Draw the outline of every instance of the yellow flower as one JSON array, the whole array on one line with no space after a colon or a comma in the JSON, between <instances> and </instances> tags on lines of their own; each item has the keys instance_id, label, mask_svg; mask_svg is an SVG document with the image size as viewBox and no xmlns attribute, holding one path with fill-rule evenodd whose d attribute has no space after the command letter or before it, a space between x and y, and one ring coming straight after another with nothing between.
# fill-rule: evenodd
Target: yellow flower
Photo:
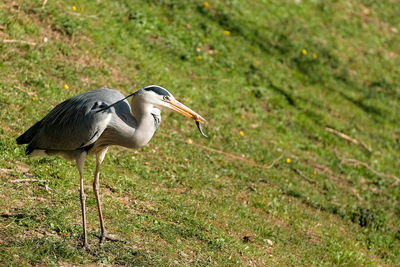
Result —
<instances>
[{"instance_id":1,"label":"yellow flower","mask_svg":"<svg viewBox=\"0 0 400 267\"><path fill-rule=\"evenodd\" d=\"M77 10L77 7L76 6L72 6L72 10L75 11Z\"/></svg>"},{"instance_id":2,"label":"yellow flower","mask_svg":"<svg viewBox=\"0 0 400 267\"><path fill-rule=\"evenodd\" d=\"M37 101L38 99L36 96L32 98L33 101Z\"/></svg>"},{"instance_id":3,"label":"yellow flower","mask_svg":"<svg viewBox=\"0 0 400 267\"><path fill-rule=\"evenodd\" d=\"M313 59L317 59L317 57L318 57L316 53L313 54Z\"/></svg>"},{"instance_id":4,"label":"yellow flower","mask_svg":"<svg viewBox=\"0 0 400 267\"><path fill-rule=\"evenodd\" d=\"M307 55L307 50L306 49L302 49L302 53L303 55Z\"/></svg>"},{"instance_id":5,"label":"yellow flower","mask_svg":"<svg viewBox=\"0 0 400 267\"><path fill-rule=\"evenodd\" d=\"M199 60L202 60L202 56L200 54L198 57Z\"/></svg>"},{"instance_id":6,"label":"yellow flower","mask_svg":"<svg viewBox=\"0 0 400 267\"><path fill-rule=\"evenodd\" d=\"M288 158L286 159L286 163L289 163L287 164L291 163L291 159L289 158Z\"/></svg>"},{"instance_id":7,"label":"yellow flower","mask_svg":"<svg viewBox=\"0 0 400 267\"><path fill-rule=\"evenodd\" d=\"M224 34L226 35L230 35L230 31L228 30L224 30Z\"/></svg>"},{"instance_id":8,"label":"yellow flower","mask_svg":"<svg viewBox=\"0 0 400 267\"><path fill-rule=\"evenodd\" d=\"M82 14L83 12L84 14L85 9L83 6L81 9Z\"/></svg>"},{"instance_id":9,"label":"yellow flower","mask_svg":"<svg viewBox=\"0 0 400 267\"><path fill-rule=\"evenodd\" d=\"M193 140L189 138L188 140L187 138L187 143L190 144L194 143L193 142Z\"/></svg>"},{"instance_id":10,"label":"yellow flower","mask_svg":"<svg viewBox=\"0 0 400 267\"><path fill-rule=\"evenodd\" d=\"M244 136L244 132L242 131L241 131L238 133L242 136Z\"/></svg>"},{"instance_id":11,"label":"yellow flower","mask_svg":"<svg viewBox=\"0 0 400 267\"><path fill-rule=\"evenodd\" d=\"M209 3L210 2L206 1L203 3L205 7L209 7Z\"/></svg>"},{"instance_id":12,"label":"yellow flower","mask_svg":"<svg viewBox=\"0 0 400 267\"><path fill-rule=\"evenodd\" d=\"M313 172L314 174L315 176L317 174L317 170L315 168Z\"/></svg>"},{"instance_id":13,"label":"yellow flower","mask_svg":"<svg viewBox=\"0 0 400 267\"><path fill-rule=\"evenodd\" d=\"M67 91L69 88L68 84L65 83L64 86L64 87Z\"/></svg>"}]
</instances>

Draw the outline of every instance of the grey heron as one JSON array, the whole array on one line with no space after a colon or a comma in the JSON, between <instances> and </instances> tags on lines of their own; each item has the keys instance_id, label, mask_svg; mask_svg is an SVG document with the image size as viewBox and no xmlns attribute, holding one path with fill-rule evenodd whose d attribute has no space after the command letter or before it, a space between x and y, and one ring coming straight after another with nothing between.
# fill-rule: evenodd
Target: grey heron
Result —
<instances>
[{"instance_id":1,"label":"grey heron","mask_svg":"<svg viewBox=\"0 0 400 267\"><path fill-rule=\"evenodd\" d=\"M86 228L85 198L83 170L86 157L91 154L96 155L96 166L93 184L93 188L96 200L101 230L100 243L107 239L113 240L107 233L104 223L99 192L99 183L100 167L108 150L109 146L116 145L131 148L138 148L147 144L150 140L161 122L161 108L167 108L182 114L196 121L197 126L202 134L200 123L206 122L201 116L175 99L173 95L161 86L152 85L143 88L126 97L117 90L109 89L99 89L77 95L62 102L49 112L46 116L31 127L24 133L16 139L18 144L29 144L26 148L26 156L59 155L69 160L75 160L80 176L80 197L82 213L83 239L83 247L88 248ZM126 99L132 95L131 106Z\"/></svg>"}]
</instances>

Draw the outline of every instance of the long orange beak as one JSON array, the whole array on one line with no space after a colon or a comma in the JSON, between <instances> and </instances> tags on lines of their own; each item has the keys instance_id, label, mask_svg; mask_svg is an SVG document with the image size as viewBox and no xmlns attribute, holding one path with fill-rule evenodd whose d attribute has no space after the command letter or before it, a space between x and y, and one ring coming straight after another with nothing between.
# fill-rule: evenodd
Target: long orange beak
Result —
<instances>
[{"instance_id":1,"label":"long orange beak","mask_svg":"<svg viewBox=\"0 0 400 267\"><path fill-rule=\"evenodd\" d=\"M170 104L169 107L171 109L188 117L200 123L204 123L207 121L197 113L188 107L178 101L174 99L163 100L166 102Z\"/></svg>"}]
</instances>

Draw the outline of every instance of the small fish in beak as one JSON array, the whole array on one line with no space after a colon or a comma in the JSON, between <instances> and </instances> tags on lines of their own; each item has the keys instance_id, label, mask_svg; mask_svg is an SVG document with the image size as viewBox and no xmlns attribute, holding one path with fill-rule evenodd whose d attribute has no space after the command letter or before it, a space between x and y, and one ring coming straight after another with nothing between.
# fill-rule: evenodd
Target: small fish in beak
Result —
<instances>
[{"instance_id":1,"label":"small fish in beak","mask_svg":"<svg viewBox=\"0 0 400 267\"><path fill-rule=\"evenodd\" d=\"M206 121L205 119L195 112L188 107L176 100L168 97L164 97L163 101L169 104L167 107L190 118L196 121L196 124L200 132L203 136L207 138L208 136L204 134L201 127L201 123L205 123Z\"/></svg>"},{"instance_id":2,"label":"small fish in beak","mask_svg":"<svg viewBox=\"0 0 400 267\"><path fill-rule=\"evenodd\" d=\"M198 129L203 136L207 138L209 137L205 134L204 133L202 130L201 125L199 121L196 121L196 126L197 124Z\"/></svg>"}]
</instances>

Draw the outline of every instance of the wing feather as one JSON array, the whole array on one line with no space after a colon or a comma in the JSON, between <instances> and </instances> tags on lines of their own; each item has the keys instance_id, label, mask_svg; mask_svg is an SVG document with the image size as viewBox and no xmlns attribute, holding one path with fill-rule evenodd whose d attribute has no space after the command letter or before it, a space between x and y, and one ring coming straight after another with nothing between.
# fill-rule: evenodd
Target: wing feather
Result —
<instances>
[{"instance_id":1,"label":"wing feather","mask_svg":"<svg viewBox=\"0 0 400 267\"><path fill-rule=\"evenodd\" d=\"M43 119L33 126L34 132L29 133L30 139L28 150L38 149L65 150L74 150L94 143L101 135L107 127L113 113L113 108L108 109L97 112L101 109L124 97L121 93L115 90L107 89L99 89L78 95L66 100L58 105L46 115ZM28 133L30 129L25 133Z\"/></svg>"}]
</instances>

